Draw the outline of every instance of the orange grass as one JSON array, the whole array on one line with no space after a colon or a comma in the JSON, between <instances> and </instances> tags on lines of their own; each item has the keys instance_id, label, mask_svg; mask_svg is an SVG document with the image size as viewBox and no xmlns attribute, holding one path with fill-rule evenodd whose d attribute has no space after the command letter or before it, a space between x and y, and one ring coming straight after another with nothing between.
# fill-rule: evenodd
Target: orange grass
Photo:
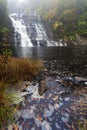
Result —
<instances>
[{"instance_id":1,"label":"orange grass","mask_svg":"<svg viewBox=\"0 0 87 130\"><path fill-rule=\"evenodd\" d=\"M42 62L38 60L34 60L27 58L9 58L7 64L5 63L3 63L3 58L4 57L0 56L0 80L2 79L6 79L12 81L10 82L14 81L27 80L33 79L31 78L36 75L43 67L43 66Z\"/></svg>"}]
</instances>

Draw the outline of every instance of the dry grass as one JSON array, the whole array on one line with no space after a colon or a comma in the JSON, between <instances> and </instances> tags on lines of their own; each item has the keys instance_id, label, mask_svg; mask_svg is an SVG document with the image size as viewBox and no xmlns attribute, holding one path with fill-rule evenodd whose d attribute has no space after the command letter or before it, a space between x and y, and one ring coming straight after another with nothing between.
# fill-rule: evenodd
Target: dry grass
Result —
<instances>
[{"instance_id":1,"label":"dry grass","mask_svg":"<svg viewBox=\"0 0 87 130\"><path fill-rule=\"evenodd\" d=\"M0 81L2 78L5 79L12 81L28 80L32 79L32 77L36 75L42 68L43 66L42 62L38 60L39 61L28 59L30 58L9 58L8 62L6 63L8 64L3 63L3 59L1 55L0 58L0 62L1 60L0 67Z\"/></svg>"}]
</instances>

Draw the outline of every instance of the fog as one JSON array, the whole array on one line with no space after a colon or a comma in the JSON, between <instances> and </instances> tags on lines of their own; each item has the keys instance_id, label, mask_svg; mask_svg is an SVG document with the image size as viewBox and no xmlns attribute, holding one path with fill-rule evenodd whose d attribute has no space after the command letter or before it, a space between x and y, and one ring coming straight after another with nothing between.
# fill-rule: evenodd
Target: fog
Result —
<instances>
[{"instance_id":1,"label":"fog","mask_svg":"<svg viewBox=\"0 0 87 130\"><path fill-rule=\"evenodd\" d=\"M39 4L39 6L44 5L42 4L48 1L50 3L49 1L53 1L51 0L44 0L44 2L40 0L7 0L8 2L8 8L10 13L15 13L16 11L16 13L22 10L23 11L30 10L34 10L39 7L38 6ZM48 6L48 5L47 4L47 6Z\"/></svg>"}]
</instances>

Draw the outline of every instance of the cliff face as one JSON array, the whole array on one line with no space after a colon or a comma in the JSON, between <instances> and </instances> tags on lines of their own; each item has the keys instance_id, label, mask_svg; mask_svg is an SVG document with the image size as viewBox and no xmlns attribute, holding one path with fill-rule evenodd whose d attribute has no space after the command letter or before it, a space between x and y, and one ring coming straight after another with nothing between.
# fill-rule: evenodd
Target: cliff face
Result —
<instances>
[{"instance_id":1,"label":"cliff face","mask_svg":"<svg viewBox=\"0 0 87 130\"><path fill-rule=\"evenodd\" d=\"M0 32L0 45L5 45L6 44L10 45L14 44L14 30L13 26L9 17L8 16L7 25L7 26L2 28L2 30Z\"/></svg>"},{"instance_id":2,"label":"cliff face","mask_svg":"<svg viewBox=\"0 0 87 130\"><path fill-rule=\"evenodd\" d=\"M7 34L8 40L7 41L10 45L14 44L14 28L12 24L10 17L9 19L8 24L8 28L9 32L8 30L8 36Z\"/></svg>"}]
</instances>

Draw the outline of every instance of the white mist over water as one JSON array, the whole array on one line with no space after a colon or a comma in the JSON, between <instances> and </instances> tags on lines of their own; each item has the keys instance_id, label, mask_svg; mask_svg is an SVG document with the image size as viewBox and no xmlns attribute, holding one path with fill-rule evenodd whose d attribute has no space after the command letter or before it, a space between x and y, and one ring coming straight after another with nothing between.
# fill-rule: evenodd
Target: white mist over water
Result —
<instances>
[{"instance_id":1,"label":"white mist over water","mask_svg":"<svg viewBox=\"0 0 87 130\"><path fill-rule=\"evenodd\" d=\"M18 0L19 3L21 3L25 0Z\"/></svg>"}]
</instances>

